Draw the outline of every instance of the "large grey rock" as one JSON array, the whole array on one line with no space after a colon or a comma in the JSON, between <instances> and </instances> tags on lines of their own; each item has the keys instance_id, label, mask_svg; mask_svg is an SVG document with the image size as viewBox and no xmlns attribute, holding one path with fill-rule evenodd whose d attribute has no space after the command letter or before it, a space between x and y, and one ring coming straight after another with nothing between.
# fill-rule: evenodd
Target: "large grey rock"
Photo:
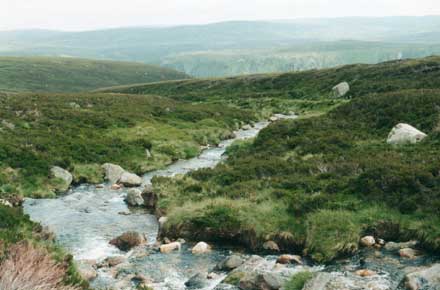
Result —
<instances>
[{"instance_id":1,"label":"large grey rock","mask_svg":"<svg viewBox=\"0 0 440 290\"><path fill-rule=\"evenodd\" d=\"M118 182L122 175L125 171L121 166L109 163L105 163L102 167L105 173L105 179L109 181L112 184L114 184Z\"/></svg>"},{"instance_id":2,"label":"large grey rock","mask_svg":"<svg viewBox=\"0 0 440 290\"><path fill-rule=\"evenodd\" d=\"M410 241L406 242L403 242L399 243L393 242L389 242L385 244L384 249L388 251L397 251L401 249L408 248L413 248L418 245L418 241Z\"/></svg>"},{"instance_id":3,"label":"large grey rock","mask_svg":"<svg viewBox=\"0 0 440 290\"><path fill-rule=\"evenodd\" d=\"M81 262L81 261L77 263L76 267L78 272L82 279L88 281L92 280L97 277L97 273L93 266L86 262Z\"/></svg>"},{"instance_id":4,"label":"large grey rock","mask_svg":"<svg viewBox=\"0 0 440 290\"><path fill-rule=\"evenodd\" d=\"M119 184L120 183L127 187L132 187L139 186L141 185L143 181L142 178L135 174L127 172L123 172L119 180Z\"/></svg>"},{"instance_id":5,"label":"large grey rock","mask_svg":"<svg viewBox=\"0 0 440 290\"><path fill-rule=\"evenodd\" d=\"M346 82L342 82L332 88L332 97L337 98L343 97L344 96L350 91L350 87L348 83Z\"/></svg>"},{"instance_id":6,"label":"large grey rock","mask_svg":"<svg viewBox=\"0 0 440 290\"><path fill-rule=\"evenodd\" d=\"M145 186L142 192L142 198L143 196L145 206L149 209L153 209L152 210L156 209L158 198L157 194L153 192L153 186L150 184L149 184Z\"/></svg>"},{"instance_id":7,"label":"large grey rock","mask_svg":"<svg viewBox=\"0 0 440 290\"><path fill-rule=\"evenodd\" d=\"M244 263L244 261L240 256L236 255L231 255L219 263L216 267L219 270L229 271L234 269L238 267Z\"/></svg>"},{"instance_id":8,"label":"large grey rock","mask_svg":"<svg viewBox=\"0 0 440 290\"><path fill-rule=\"evenodd\" d=\"M209 282L207 278L208 274L207 272L202 272L204 273L198 273L193 276L186 282L185 283L185 287L186 285L187 289L200 289L204 288L209 285Z\"/></svg>"},{"instance_id":9,"label":"large grey rock","mask_svg":"<svg viewBox=\"0 0 440 290\"><path fill-rule=\"evenodd\" d=\"M51 168L50 173L51 171L51 176L61 182L57 186L57 190L61 191L63 192L68 190L73 180L73 178L72 174L68 171L60 167L56 166L55 166Z\"/></svg>"},{"instance_id":10,"label":"large grey rock","mask_svg":"<svg viewBox=\"0 0 440 290\"><path fill-rule=\"evenodd\" d=\"M122 251L128 251L133 248L144 244L147 242L145 237L141 234L136 232L127 232L111 240L109 243L110 244L115 246Z\"/></svg>"},{"instance_id":11,"label":"large grey rock","mask_svg":"<svg viewBox=\"0 0 440 290\"><path fill-rule=\"evenodd\" d=\"M302 290L374 290L390 290L394 288L391 282L388 277L380 275L376 275L368 277L363 277L350 273L345 274L341 273L331 272L319 272L311 279L305 284Z\"/></svg>"},{"instance_id":12,"label":"large grey rock","mask_svg":"<svg viewBox=\"0 0 440 290\"><path fill-rule=\"evenodd\" d=\"M404 281L405 287L409 290L419 290L423 289L440 290L440 263L438 263L426 268L422 268L410 273L406 275Z\"/></svg>"},{"instance_id":13,"label":"large grey rock","mask_svg":"<svg viewBox=\"0 0 440 290\"><path fill-rule=\"evenodd\" d=\"M130 189L127 193L127 195L125 200L129 206L141 206L144 204L144 200L142 196L142 192L138 189Z\"/></svg>"},{"instance_id":14,"label":"large grey rock","mask_svg":"<svg viewBox=\"0 0 440 290\"><path fill-rule=\"evenodd\" d=\"M424 133L415 128L408 124L402 123L400 123L393 128L389 134L387 139L387 143L393 145L415 144L416 143L421 141L428 136Z\"/></svg>"}]
</instances>

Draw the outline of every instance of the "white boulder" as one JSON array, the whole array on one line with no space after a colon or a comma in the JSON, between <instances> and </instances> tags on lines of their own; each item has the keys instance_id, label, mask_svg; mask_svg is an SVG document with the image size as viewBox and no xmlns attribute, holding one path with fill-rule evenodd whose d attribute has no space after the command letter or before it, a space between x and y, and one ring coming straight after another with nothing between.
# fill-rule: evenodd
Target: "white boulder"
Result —
<instances>
[{"instance_id":1,"label":"white boulder","mask_svg":"<svg viewBox=\"0 0 440 290\"><path fill-rule=\"evenodd\" d=\"M69 188L73 180L73 178L72 174L68 171L60 167L56 166L53 166L50 171L52 177L62 182L57 186L57 190L62 191L67 191Z\"/></svg>"},{"instance_id":2,"label":"white boulder","mask_svg":"<svg viewBox=\"0 0 440 290\"><path fill-rule=\"evenodd\" d=\"M118 182L122 175L125 171L121 166L109 163L105 163L102 167L104 169L105 175L105 179L109 181L112 184L114 184Z\"/></svg>"},{"instance_id":3,"label":"white boulder","mask_svg":"<svg viewBox=\"0 0 440 290\"><path fill-rule=\"evenodd\" d=\"M402 123L400 123L393 128L389 134L387 139L387 143L392 145L413 144L414 144L421 141L428 136L424 133L415 128L408 124Z\"/></svg>"},{"instance_id":4,"label":"white boulder","mask_svg":"<svg viewBox=\"0 0 440 290\"><path fill-rule=\"evenodd\" d=\"M376 242L374 237L372 236L366 236L362 238L361 237L360 244L365 247L370 247L374 246Z\"/></svg>"},{"instance_id":5,"label":"white boulder","mask_svg":"<svg viewBox=\"0 0 440 290\"><path fill-rule=\"evenodd\" d=\"M191 250L193 254L203 254L207 253L211 251L211 247L206 243L204 242L199 242Z\"/></svg>"},{"instance_id":6,"label":"white boulder","mask_svg":"<svg viewBox=\"0 0 440 290\"><path fill-rule=\"evenodd\" d=\"M350 87L348 83L346 82L342 82L332 88L332 96L336 98L339 98L344 96L350 91Z\"/></svg>"},{"instance_id":7,"label":"white boulder","mask_svg":"<svg viewBox=\"0 0 440 290\"><path fill-rule=\"evenodd\" d=\"M174 251L180 251L181 247L181 243L177 242L172 242L170 243L161 245L160 248L160 252L166 254L170 253Z\"/></svg>"},{"instance_id":8,"label":"white boulder","mask_svg":"<svg viewBox=\"0 0 440 290\"><path fill-rule=\"evenodd\" d=\"M142 192L138 189L130 189L127 193L127 195L125 200L129 206L142 206L144 203L144 201L142 197Z\"/></svg>"},{"instance_id":9,"label":"white boulder","mask_svg":"<svg viewBox=\"0 0 440 290\"><path fill-rule=\"evenodd\" d=\"M124 172L121 176L119 180L119 184L120 183L127 187L132 187L139 186L141 185L143 181L142 178L135 174L127 172Z\"/></svg>"}]
</instances>

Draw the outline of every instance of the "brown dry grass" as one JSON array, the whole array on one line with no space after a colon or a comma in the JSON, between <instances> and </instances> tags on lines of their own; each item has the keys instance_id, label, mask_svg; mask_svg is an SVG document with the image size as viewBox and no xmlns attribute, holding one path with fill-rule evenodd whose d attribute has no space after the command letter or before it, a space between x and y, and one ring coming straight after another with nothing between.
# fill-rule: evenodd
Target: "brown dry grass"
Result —
<instances>
[{"instance_id":1,"label":"brown dry grass","mask_svg":"<svg viewBox=\"0 0 440 290\"><path fill-rule=\"evenodd\" d=\"M35 246L28 242L23 242L10 246L7 251L7 255L0 265L0 290L79 290L79 288L64 285L63 280L66 274L66 266L53 260L46 250Z\"/></svg>"}]
</instances>

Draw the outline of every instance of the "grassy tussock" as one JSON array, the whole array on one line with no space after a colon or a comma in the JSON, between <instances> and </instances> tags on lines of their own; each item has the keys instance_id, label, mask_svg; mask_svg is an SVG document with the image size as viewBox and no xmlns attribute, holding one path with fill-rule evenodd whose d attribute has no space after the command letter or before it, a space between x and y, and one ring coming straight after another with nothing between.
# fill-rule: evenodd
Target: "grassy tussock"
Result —
<instances>
[{"instance_id":1,"label":"grassy tussock","mask_svg":"<svg viewBox=\"0 0 440 290\"><path fill-rule=\"evenodd\" d=\"M55 262L46 250L34 246L28 242L21 242L21 243L10 246L7 252L6 258L0 264L0 289L17 290L78 290L79 288L72 286L66 286L64 283L67 269L66 265Z\"/></svg>"}]
</instances>

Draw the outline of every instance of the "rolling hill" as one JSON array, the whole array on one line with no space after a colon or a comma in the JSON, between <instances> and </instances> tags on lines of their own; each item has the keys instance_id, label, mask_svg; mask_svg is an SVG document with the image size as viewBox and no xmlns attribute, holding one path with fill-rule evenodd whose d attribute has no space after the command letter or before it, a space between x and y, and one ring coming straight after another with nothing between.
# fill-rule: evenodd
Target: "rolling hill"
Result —
<instances>
[{"instance_id":1,"label":"rolling hill","mask_svg":"<svg viewBox=\"0 0 440 290\"><path fill-rule=\"evenodd\" d=\"M138 27L79 32L66 32L37 30L0 32L0 55L31 56L67 56L142 62L161 65L180 70L194 76L203 77L212 77L321 68L354 63L376 63L399 58L422 57L440 53L438 40L440 17L433 16L423 17L344 18L324 19L302 19L279 21L242 21L217 23L204 25L194 25L167 27Z\"/></svg>"},{"instance_id":2,"label":"rolling hill","mask_svg":"<svg viewBox=\"0 0 440 290\"><path fill-rule=\"evenodd\" d=\"M120 85L144 82L153 82L189 78L186 74L170 69L156 66L137 63L92 60L72 58L50 57L0 57L0 91L17 92L25 91L34 92L75 92L91 90L104 86Z\"/></svg>"}]
</instances>

